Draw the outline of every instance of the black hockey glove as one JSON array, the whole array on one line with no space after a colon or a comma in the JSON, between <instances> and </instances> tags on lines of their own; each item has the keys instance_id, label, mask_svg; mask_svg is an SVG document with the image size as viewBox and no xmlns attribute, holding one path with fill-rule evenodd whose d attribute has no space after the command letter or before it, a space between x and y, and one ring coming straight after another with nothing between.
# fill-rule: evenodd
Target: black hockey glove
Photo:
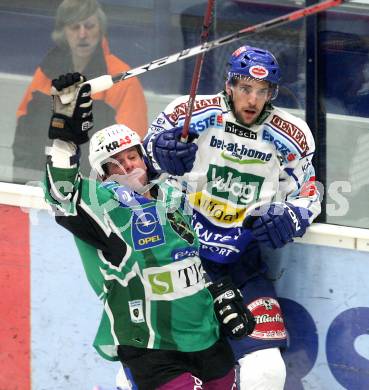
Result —
<instances>
[{"instance_id":1,"label":"black hockey glove","mask_svg":"<svg viewBox=\"0 0 369 390\"><path fill-rule=\"evenodd\" d=\"M233 286L231 279L228 276L215 282L211 285L208 288L214 300L214 309L217 317L222 329L226 335L233 339L240 339L252 333L255 327L255 319L244 303L241 292Z\"/></svg>"},{"instance_id":2,"label":"black hockey glove","mask_svg":"<svg viewBox=\"0 0 369 390\"><path fill-rule=\"evenodd\" d=\"M57 79L52 80L51 94L53 98L53 116L52 114L49 130L49 139L60 139L66 141L71 141L78 145L85 143L89 140L88 132L93 126L92 104L91 93L91 88L89 84L79 85L87 79L79 73L68 73L61 76ZM62 103L60 96L67 93L75 93L72 101L66 104Z\"/></svg>"}]
</instances>

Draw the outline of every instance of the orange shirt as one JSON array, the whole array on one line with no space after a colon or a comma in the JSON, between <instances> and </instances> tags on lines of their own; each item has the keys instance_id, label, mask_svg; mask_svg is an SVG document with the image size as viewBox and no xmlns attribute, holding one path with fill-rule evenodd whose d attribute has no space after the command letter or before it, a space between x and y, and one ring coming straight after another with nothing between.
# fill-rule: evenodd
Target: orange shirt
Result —
<instances>
[{"instance_id":1,"label":"orange shirt","mask_svg":"<svg viewBox=\"0 0 369 390\"><path fill-rule=\"evenodd\" d=\"M148 125L147 120L147 107L142 87L138 79L134 77L116 84L108 90L93 95L93 99L96 101L100 100L104 102L115 111L115 119L116 123L122 123L134 130L142 137L146 134ZM33 97L32 94L36 91L40 92L46 95L50 95L51 80L44 72L41 67L38 67L35 72L31 83L28 87L24 96L17 110L17 119L28 114L28 106ZM103 38L102 45L103 52L108 74L113 75L129 70L130 68L127 64L111 53L108 46L107 40ZM106 126L113 124L107 123Z\"/></svg>"}]
</instances>

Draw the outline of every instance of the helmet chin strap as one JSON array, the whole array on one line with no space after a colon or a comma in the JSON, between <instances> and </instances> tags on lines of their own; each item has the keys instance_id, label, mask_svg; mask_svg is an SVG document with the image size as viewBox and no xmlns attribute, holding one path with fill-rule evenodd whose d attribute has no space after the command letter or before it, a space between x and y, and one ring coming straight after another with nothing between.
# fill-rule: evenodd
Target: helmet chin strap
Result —
<instances>
[{"instance_id":1,"label":"helmet chin strap","mask_svg":"<svg viewBox=\"0 0 369 390\"><path fill-rule=\"evenodd\" d=\"M224 91L226 96L226 101L229 107L232 111L233 113L234 111L233 96L232 97L233 93L232 88L231 90L231 94L228 94L226 90Z\"/></svg>"},{"instance_id":2,"label":"helmet chin strap","mask_svg":"<svg viewBox=\"0 0 369 390\"><path fill-rule=\"evenodd\" d=\"M128 187L140 194L144 194L153 186L151 183L143 185L141 181L144 177L147 182L147 174L145 170L141 168L136 168L132 171L127 174L123 167L122 168L123 174L114 174L107 177L108 180L114 181L120 184Z\"/></svg>"}]
</instances>

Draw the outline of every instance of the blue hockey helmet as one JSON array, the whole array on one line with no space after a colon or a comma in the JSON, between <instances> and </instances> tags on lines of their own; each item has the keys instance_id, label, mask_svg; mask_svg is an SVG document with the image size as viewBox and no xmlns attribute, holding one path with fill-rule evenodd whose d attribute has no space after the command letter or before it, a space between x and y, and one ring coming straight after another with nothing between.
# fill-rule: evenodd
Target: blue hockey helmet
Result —
<instances>
[{"instance_id":1,"label":"blue hockey helmet","mask_svg":"<svg viewBox=\"0 0 369 390\"><path fill-rule=\"evenodd\" d=\"M229 67L227 77L227 81L230 81L236 78L249 77L255 79L268 81L273 87L272 99L275 99L278 93L278 87L280 80L280 69L277 61L273 54L266 50L249 46L242 46L233 52L228 63Z\"/></svg>"}]
</instances>

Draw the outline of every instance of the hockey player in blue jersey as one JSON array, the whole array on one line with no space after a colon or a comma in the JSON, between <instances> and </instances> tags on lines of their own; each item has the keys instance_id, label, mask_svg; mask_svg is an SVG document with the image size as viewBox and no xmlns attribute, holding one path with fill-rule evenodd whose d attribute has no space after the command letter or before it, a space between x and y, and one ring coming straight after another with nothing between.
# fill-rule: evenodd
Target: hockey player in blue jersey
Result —
<instances>
[{"instance_id":1,"label":"hockey player in blue jersey","mask_svg":"<svg viewBox=\"0 0 369 390\"><path fill-rule=\"evenodd\" d=\"M320 212L320 200L315 184L315 176L312 159L315 148L314 140L308 125L302 120L274 106L271 101L277 96L280 77L280 70L277 60L269 51L248 46L242 46L230 56L224 91L214 95L200 95L196 97L190 128L189 143L179 142L186 113L188 96L181 96L170 103L154 120L144 142L149 157L156 170L178 176L187 190L193 214L193 226L200 240L200 254L205 270L215 279L229 274L246 298L245 303L256 318L256 327L251 335L241 340L231 341L233 349L240 366L240 382L242 390L283 390L287 371L279 350L287 344L287 335L282 313L273 285L266 275L267 265L263 262L261 249L263 245L273 248L280 248L304 234L307 228Z\"/></svg>"}]
</instances>

